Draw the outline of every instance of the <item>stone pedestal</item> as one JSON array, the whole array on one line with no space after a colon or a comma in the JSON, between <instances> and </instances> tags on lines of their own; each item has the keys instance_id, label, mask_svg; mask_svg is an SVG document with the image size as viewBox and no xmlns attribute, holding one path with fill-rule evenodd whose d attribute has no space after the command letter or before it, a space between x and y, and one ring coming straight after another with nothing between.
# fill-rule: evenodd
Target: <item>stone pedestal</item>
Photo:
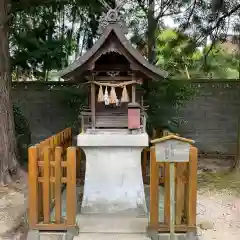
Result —
<instances>
[{"instance_id":1,"label":"stone pedestal","mask_svg":"<svg viewBox=\"0 0 240 240\"><path fill-rule=\"evenodd\" d=\"M77 144L82 148L86 155L86 169L84 191L81 213L86 214L114 215L135 217L146 216L147 213L141 167L141 153L144 147L148 146L148 134L128 134L122 133L116 134L112 133L106 134L82 134L78 135Z\"/></svg>"}]
</instances>

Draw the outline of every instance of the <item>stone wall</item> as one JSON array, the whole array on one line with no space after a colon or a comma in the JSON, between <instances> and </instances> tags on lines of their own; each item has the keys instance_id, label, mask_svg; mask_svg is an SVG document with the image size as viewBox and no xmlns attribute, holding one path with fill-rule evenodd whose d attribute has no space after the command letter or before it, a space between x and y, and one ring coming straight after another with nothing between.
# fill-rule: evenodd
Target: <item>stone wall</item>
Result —
<instances>
[{"instance_id":1,"label":"stone wall","mask_svg":"<svg viewBox=\"0 0 240 240\"><path fill-rule=\"evenodd\" d=\"M13 88L12 97L13 95L13 102L18 105L29 123L32 137L32 143L34 144L60 131L69 126L77 125L78 119L75 113L75 109L71 109L71 107L65 96L66 94L65 89L59 85L55 86L37 83L30 83L26 84L22 83L17 83ZM65 86L69 89L73 86Z\"/></svg>"},{"instance_id":2,"label":"stone wall","mask_svg":"<svg viewBox=\"0 0 240 240\"><path fill-rule=\"evenodd\" d=\"M180 112L180 116L186 121L179 130L181 135L187 137L194 139L200 151L209 152L218 152L222 153L235 154L236 148L238 115L240 112L240 100L239 83L235 81L221 82L211 82L193 82L191 86L197 91L197 95L193 100L186 103ZM75 123L76 128L79 128L76 114L70 108L68 104L60 99L65 95L62 86L55 87L51 90L51 86L44 84L33 83L29 84L19 83L14 86L13 91L13 101L19 105L29 122L32 133L32 142L35 143ZM65 86L68 88L76 88L76 86Z\"/></svg>"},{"instance_id":3,"label":"stone wall","mask_svg":"<svg viewBox=\"0 0 240 240\"><path fill-rule=\"evenodd\" d=\"M211 82L198 83L193 83L192 86L198 91L197 95L193 100L186 103L182 109L180 114L187 122L181 125L180 134L186 137L194 139L199 150L204 152L234 154L236 153L237 134L238 124L238 116L240 116L240 100L239 83L235 81L231 82Z\"/></svg>"}]
</instances>

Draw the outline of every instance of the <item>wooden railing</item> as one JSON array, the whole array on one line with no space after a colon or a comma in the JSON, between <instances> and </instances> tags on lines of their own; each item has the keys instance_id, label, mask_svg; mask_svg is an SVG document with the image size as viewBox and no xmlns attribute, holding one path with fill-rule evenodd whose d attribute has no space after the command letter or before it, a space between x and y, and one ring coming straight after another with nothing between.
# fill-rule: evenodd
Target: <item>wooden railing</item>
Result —
<instances>
[{"instance_id":1,"label":"wooden railing","mask_svg":"<svg viewBox=\"0 0 240 240\"><path fill-rule=\"evenodd\" d=\"M76 147L71 147L72 139L72 133L70 127L61 132L29 148L28 152L29 156L29 216L29 227L33 230L47 230L51 231L56 230L66 230L75 226L76 212L76 163L78 151ZM62 194L63 190L66 191L66 214L63 214L62 205Z\"/></svg>"},{"instance_id":2,"label":"wooden railing","mask_svg":"<svg viewBox=\"0 0 240 240\"><path fill-rule=\"evenodd\" d=\"M197 190L197 148L191 146L190 153L190 161L186 163L175 163L175 170L176 174L175 181L176 190L175 199L176 204L175 207L175 231L180 232L195 231L196 227L196 212ZM156 161L155 147L151 147L150 152L150 217L149 230L153 230L157 232L169 232L170 218L170 182L169 163L160 163ZM159 223L159 185L160 181L164 187L164 221Z\"/></svg>"}]
</instances>

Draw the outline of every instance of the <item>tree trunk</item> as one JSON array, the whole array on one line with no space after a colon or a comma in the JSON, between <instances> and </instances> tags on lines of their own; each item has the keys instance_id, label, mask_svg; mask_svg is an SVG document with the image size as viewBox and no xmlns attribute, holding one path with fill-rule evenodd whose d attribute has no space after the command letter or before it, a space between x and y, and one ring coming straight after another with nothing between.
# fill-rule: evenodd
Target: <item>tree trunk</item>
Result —
<instances>
[{"instance_id":1,"label":"tree trunk","mask_svg":"<svg viewBox=\"0 0 240 240\"><path fill-rule=\"evenodd\" d=\"M148 3L148 30L147 34L148 38L148 61L153 64L155 64L156 60L156 54L155 50L156 46L156 38L157 22L155 16L154 17L155 11L155 0L149 0Z\"/></svg>"},{"instance_id":2,"label":"tree trunk","mask_svg":"<svg viewBox=\"0 0 240 240\"><path fill-rule=\"evenodd\" d=\"M8 19L8 0L1 0L0 3L0 60L0 180L2 185L6 185L12 181L12 177L18 176L18 172L19 166L17 159L17 147L15 135L13 108L11 100L11 72L10 67L9 44L9 40L8 36L9 32Z\"/></svg>"}]
</instances>

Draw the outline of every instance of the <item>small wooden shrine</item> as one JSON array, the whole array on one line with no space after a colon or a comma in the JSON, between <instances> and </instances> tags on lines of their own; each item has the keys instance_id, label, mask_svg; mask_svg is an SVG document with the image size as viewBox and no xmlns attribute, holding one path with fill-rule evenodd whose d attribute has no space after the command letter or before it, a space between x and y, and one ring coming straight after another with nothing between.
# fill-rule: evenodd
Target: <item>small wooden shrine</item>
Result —
<instances>
[{"instance_id":1,"label":"small wooden shrine","mask_svg":"<svg viewBox=\"0 0 240 240\"><path fill-rule=\"evenodd\" d=\"M89 98L88 105L81 114L82 131L90 132L94 129L140 129L144 131L145 127L143 99L143 92L137 88L137 85L141 85L143 81L158 80L167 77L167 73L152 65L132 46L125 36L127 32L124 24L118 14L118 10L111 9L106 15L101 23L100 28L101 36L92 48L76 61L61 72L60 76L66 80L82 83L89 83Z\"/></svg>"}]
</instances>

